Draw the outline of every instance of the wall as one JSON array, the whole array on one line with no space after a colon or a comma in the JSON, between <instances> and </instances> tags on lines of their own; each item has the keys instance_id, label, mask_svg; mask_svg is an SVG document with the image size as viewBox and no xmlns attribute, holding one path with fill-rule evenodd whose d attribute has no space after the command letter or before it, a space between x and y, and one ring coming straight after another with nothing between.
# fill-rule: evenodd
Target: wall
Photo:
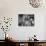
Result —
<instances>
[{"instance_id":1,"label":"wall","mask_svg":"<svg viewBox=\"0 0 46 46\"><path fill-rule=\"evenodd\" d=\"M12 24L10 31L7 32L9 33L18 40L26 40L30 38L28 37L32 37L35 33L36 34L38 39L41 40L46 40L45 37L45 33L46 35L45 30L45 18L46 12L45 14L46 10L46 6L44 4L43 7L37 8L35 8L31 7L28 0L0 0L0 20L2 16L3 18L4 16L9 17L13 17L13 21ZM35 26L33 27L19 27L18 24L18 14L34 14L35 16ZM0 30L0 35L2 35L2 33L5 34L1 31ZM4 37L0 36L0 39L4 39Z\"/></svg>"}]
</instances>

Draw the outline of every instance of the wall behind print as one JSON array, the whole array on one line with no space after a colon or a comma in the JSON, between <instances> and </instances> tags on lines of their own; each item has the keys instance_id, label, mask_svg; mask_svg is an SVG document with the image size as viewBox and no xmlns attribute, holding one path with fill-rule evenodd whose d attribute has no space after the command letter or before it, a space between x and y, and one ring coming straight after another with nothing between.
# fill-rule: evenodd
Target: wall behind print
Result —
<instances>
[{"instance_id":1,"label":"wall behind print","mask_svg":"<svg viewBox=\"0 0 46 46\"><path fill-rule=\"evenodd\" d=\"M38 39L40 40L44 40L45 39L44 36L45 27L44 29L45 25L44 27L45 21L44 20L45 16L43 15L46 15L45 11L46 13L46 7L45 9L46 6L42 7L35 9L37 8L32 8L30 5L28 0L0 0L0 17L4 17L4 16L9 17L13 17L12 27L11 27L10 31L7 32L13 35L13 37L14 37L18 40L26 40L30 37L31 37L35 34L36 34ZM34 14L35 16L35 26L33 27L19 27L18 24L18 14ZM0 35L1 35L0 38L1 40L2 38L5 39L2 37L2 32L1 30L0 32L1 32ZM0 18L0 19L1 19L2 18ZM46 34L46 33L45 32L45 34Z\"/></svg>"}]
</instances>

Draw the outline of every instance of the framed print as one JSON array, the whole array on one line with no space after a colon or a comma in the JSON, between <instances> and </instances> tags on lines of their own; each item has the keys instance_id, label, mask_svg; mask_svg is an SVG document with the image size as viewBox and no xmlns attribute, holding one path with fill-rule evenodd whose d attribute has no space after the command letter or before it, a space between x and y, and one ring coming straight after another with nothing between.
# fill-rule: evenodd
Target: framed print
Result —
<instances>
[{"instance_id":1,"label":"framed print","mask_svg":"<svg viewBox=\"0 0 46 46\"><path fill-rule=\"evenodd\" d=\"M34 26L34 14L19 14L18 17L18 26Z\"/></svg>"}]
</instances>

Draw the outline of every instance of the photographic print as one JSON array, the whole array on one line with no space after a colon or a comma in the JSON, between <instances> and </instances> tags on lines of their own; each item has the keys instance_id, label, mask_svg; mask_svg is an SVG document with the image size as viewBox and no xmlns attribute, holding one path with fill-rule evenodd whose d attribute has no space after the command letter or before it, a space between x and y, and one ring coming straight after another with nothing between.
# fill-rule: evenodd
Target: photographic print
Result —
<instances>
[{"instance_id":1,"label":"photographic print","mask_svg":"<svg viewBox=\"0 0 46 46\"><path fill-rule=\"evenodd\" d=\"M34 14L19 14L18 17L18 26L34 26Z\"/></svg>"}]
</instances>

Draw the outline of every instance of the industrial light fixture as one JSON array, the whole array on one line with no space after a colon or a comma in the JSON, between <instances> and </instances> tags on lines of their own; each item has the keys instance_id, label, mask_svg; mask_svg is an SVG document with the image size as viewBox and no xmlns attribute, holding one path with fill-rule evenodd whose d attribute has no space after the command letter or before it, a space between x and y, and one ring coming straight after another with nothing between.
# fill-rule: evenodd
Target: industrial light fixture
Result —
<instances>
[{"instance_id":1,"label":"industrial light fixture","mask_svg":"<svg viewBox=\"0 0 46 46\"><path fill-rule=\"evenodd\" d=\"M43 0L29 0L30 5L32 5L32 7L37 8L41 6L43 4Z\"/></svg>"}]
</instances>

